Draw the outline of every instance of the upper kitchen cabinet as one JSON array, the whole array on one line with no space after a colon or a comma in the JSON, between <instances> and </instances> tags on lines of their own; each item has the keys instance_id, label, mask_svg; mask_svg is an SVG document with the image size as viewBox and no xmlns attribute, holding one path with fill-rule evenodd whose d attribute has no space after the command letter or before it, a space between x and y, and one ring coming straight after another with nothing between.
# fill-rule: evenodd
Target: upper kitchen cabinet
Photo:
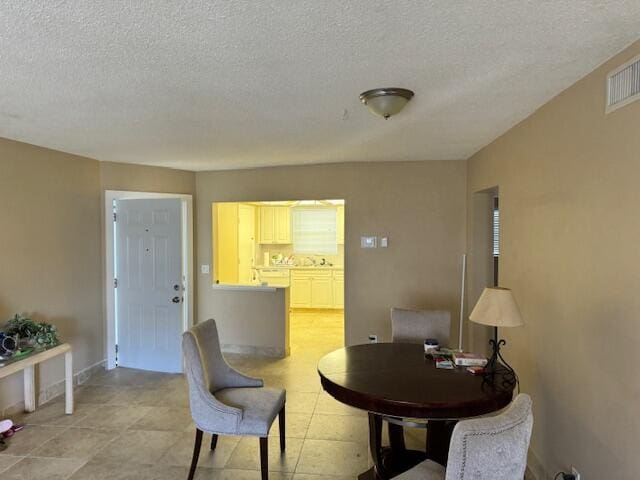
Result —
<instances>
[{"instance_id":1,"label":"upper kitchen cabinet","mask_svg":"<svg viewBox=\"0 0 640 480\"><path fill-rule=\"evenodd\" d=\"M286 206L260 206L259 225L259 244L291 244L291 217L290 208Z\"/></svg>"}]
</instances>

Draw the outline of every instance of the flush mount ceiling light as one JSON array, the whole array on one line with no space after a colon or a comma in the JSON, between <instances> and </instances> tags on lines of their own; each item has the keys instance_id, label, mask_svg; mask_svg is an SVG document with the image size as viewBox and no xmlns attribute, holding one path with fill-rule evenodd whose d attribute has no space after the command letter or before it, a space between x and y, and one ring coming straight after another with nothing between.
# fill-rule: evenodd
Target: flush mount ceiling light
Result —
<instances>
[{"instance_id":1,"label":"flush mount ceiling light","mask_svg":"<svg viewBox=\"0 0 640 480\"><path fill-rule=\"evenodd\" d=\"M366 105L371 112L386 119L402 110L409 100L415 95L411 90L400 88L377 88L365 92L360 95L360 99L364 105Z\"/></svg>"}]
</instances>

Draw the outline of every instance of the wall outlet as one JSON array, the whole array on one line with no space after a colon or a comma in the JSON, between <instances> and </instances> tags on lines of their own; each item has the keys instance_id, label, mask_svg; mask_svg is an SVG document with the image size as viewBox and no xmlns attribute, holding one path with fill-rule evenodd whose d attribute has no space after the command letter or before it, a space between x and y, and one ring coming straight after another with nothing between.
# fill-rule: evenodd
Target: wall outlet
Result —
<instances>
[{"instance_id":1,"label":"wall outlet","mask_svg":"<svg viewBox=\"0 0 640 480\"><path fill-rule=\"evenodd\" d=\"M201 274L209 274L210 272L210 268L208 264L204 264L202 265L201 266Z\"/></svg>"},{"instance_id":2,"label":"wall outlet","mask_svg":"<svg viewBox=\"0 0 640 480\"><path fill-rule=\"evenodd\" d=\"M580 474L575 467L572 467L571 471L574 476L574 480L580 480L581 476Z\"/></svg>"},{"instance_id":3,"label":"wall outlet","mask_svg":"<svg viewBox=\"0 0 640 480\"><path fill-rule=\"evenodd\" d=\"M378 336L374 334L370 334L368 338L369 338L369 343L378 343Z\"/></svg>"}]
</instances>

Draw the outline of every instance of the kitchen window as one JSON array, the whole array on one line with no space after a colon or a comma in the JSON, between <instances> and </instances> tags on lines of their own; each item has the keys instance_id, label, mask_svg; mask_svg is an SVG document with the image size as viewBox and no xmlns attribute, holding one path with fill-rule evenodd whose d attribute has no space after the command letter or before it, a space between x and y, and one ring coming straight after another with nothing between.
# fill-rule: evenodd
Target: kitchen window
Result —
<instances>
[{"instance_id":1,"label":"kitchen window","mask_svg":"<svg viewBox=\"0 0 640 480\"><path fill-rule=\"evenodd\" d=\"M303 207L296 207L292 209L292 217L293 249L295 254L337 254L338 250L336 225L337 221L336 209L317 207L313 208Z\"/></svg>"}]
</instances>

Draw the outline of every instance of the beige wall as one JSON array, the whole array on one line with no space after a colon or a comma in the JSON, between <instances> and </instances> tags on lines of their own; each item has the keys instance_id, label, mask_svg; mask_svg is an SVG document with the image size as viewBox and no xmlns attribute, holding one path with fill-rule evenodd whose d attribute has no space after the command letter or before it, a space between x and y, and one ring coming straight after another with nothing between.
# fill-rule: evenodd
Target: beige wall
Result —
<instances>
[{"instance_id":1,"label":"beige wall","mask_svg":"<svg viewBox=\"0 0 640 480\"><path fill-rule=\"evenodd\" d=\"M62 338L72 344L74 351L74 370L78 372L104 360L104 346L102 250L102 192L107 189L193 194L195 190L195 176L194 172L102 162L0 138L0 250L2 257L0 272L0 326L16 312L30 313L35 320L52 322L59 327ZM17 374L0 382L0 412L23 401L21 375ZM42 391L65 378L61 358L45 363L39 370L38 390Z\"/></svg>"},{"instance_id":2,"label":"beige wall","mask_svg":"<svg viewBox=\"0 0 640 480\"><path fill-rule=\"evenodd\" d=\"M526 322L526 327L503 332L508 342L504 352L521 376L523 391L533 394L535 418L532 451L550 474L574 464L586 479L637 479L640 468L636 439L640 428L640 376L637 371L637 351L640 340L640 214L640 102L605 116L605 73L639 53L639 42L564 92L469 160L468 176L468 203L473 205L475 191L499 185L502 220L501 284L513 288ZM473 208L469 208L469 250L473 248Z\"/></svg>"},{"instance_id":3,"label":"beige wall","mask_svg":"<svg viewBox=\"0 0 640 480\"><path fill-rule=\"evenodd\" d=\"M110 162L100 162L101 190L117 190L147 192L191 194L195 194L195 172L165 168Z\"/></svg>"},{"instance_id":4,"label":"beige wall","mask_svg":"<svg viewBox=\"0 0 640 480\"><path fill-rule=\"evenodd\" d=\"M17 312L25 312L32 315L35 320L52 322L59 327L62 338L72 344L74 352L74 368L76 372L103 360L100 254L100 208L99 167L96 161L0 138L0 259L0 325ZM0 410L23 401L21 375L17 374L0 381ZM41 390L65 378L62 359L48 361L39 370L39 386Z\"/></svg>"},{"instance_id":5,"label":"beige wall","mask_svg":"<svg viewBox=\"0 0 640 480\"><path fill-rule=\"evenodd\" d=\"M207 318L215 318L218 328L223 351L227 352L260 356L265 357L283 357L289 353L289 289L278 288L273 291L264 291L215 288L207 292L211 297Z\"/></svg>"},{"instance_id":6,"label":"beige wall","mask_svg":"<svg viewBox=\"0 0 640 480\"><path fill-rule=\"evenodd\" d=\"M465 209L466 163L453 161L430 161L426 162L324 165L197 173L197 264L211 264L211 203L217 201L284 200L338 198L346 200L345 281L346 338L349 344L366 342L369 333L377 333L382 339L390 337L389 309L393 306L437 308L449 309L457 319L459 293L460 256L465 248ZM203 320L214 314L215 305L210 276L198 274L198 320ZM389 236L388 249L362 250L359 245L361 235Z\"/></svg>"}]
</instances>

